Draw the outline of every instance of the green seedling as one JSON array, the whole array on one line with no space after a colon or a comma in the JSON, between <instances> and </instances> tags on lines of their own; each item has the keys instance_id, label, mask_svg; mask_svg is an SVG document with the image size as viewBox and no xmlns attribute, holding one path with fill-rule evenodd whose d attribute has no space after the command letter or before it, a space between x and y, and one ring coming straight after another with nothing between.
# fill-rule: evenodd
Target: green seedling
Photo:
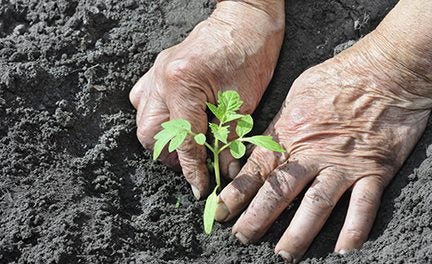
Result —
<instances>
[{"instance_id":1,"label":"green seedling","mask_svg":"<svg viewBox=\"0 0 432 264\"><path fill-rule=\"evenodd\" d=\"M181 206L181 201L179 197L178 197L176 201L175 207L178 208Z\"/></svg>"},{"instance_id":2,"label":"green seedling","mask_svg":"<svg viewBox=\"0 0 432 264\"><path fill-rule=\"evenodd\" d=\"M251 115L244 115L237 113L243 103L239 94L235 91L226 91L218 93L217 105L207 103L207 106L219 121L219 123L209 123L209 127L214 139L213 145L207 141L206 136L202 133L196 133L192 131L192 126L187 120L181 119L172 120L162 123L162 130L154 136L155 142L153 154L153 159L156 160L165 146L169 143L167 151L171 152L179 148L184 141L188 136L192 137L197 144L206 146L213 153L213 162L210 163L213 167L216 185L212 192L208 197L205 204L203 219L204 221L204 231L208 234L212 232L217 205L217 195L221 188L219 161L219 154L224 150L229 148L231 154L235 159L239 159L245 155L246 149L245 143L249 143L277 152L286 152L271 136L256 135L258 136L245 137L253 129L253 120ZM229 130L228 122L236 121L235 131L237 138L231 141L228 140Z\"/></svg>"}]
</instances>

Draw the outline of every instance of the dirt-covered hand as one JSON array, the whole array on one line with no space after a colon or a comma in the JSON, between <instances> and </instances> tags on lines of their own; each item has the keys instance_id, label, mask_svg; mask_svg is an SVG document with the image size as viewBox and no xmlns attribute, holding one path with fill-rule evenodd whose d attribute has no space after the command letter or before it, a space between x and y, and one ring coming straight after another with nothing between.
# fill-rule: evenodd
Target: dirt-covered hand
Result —
<instances>
[{"instance_id":1,"label":"dirt-covered hand","mask_svg":"<svg viewBox=\"0 0 432 264\"><path fill-rule=\"evenodd\" d=\"M206 110L206 102L215 103L218 91L229 90L237 90L244 101L241 113L253 113L272 76L278 57L283 37L284 27L284 2L280 0L273 0L256 5L239 1L224 1L219 3L211 16L197 26L183 42L160 53L153 66L136 84L130 93L130 99L137 112L137 135L142 145L148 149L153 149L155 134L161 130L161 123L174 119L185 119L192 123L192 131L206 133L208 125ZM161 156L161 161L175 168L180 164L184 174L197 198L203 197L207 193L209 179L206 163L206 153L204 147L194 143L192 139L187 139L177 152L169 153L165 149ZM221 157L221 170L223 175L236 175L241 168L226 151Z\"/></svg>"},{"instance_id":2,"label":"dirt-covered hand","mask_svg":"<svg viewBox=\"0 0 432 264\"><path fill-rule=\"evenodd\" d=\"M341 252L359 248L367 238L377 212L383 191L407 157L425 129L432 105L432 56L416 57L418 48L403 52L394 49L385 28L380 28L363 39L350 49L327 61L306 71L294 83L282 108L266 132L274 137L287 149L286 153L280 154L256 148L239 174L220 194L216 220L223 221L231 219L248 206L233 227L233 233L242 243L256 242L303 189L310 184L294 217L274 250L289 263L299 261L326 221L337 202L346 191L352 189L348 212L337 242L335 250Z\"/></svg>"}]
</instances>

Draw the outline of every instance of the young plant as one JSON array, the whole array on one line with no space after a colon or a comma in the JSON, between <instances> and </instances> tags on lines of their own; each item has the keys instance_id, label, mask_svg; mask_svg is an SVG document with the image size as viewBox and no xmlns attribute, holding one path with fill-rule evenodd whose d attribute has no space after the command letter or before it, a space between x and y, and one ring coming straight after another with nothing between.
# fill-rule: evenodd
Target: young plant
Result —
<instances>
[{"instance_id":1,"label":"young plant","mask_svg":"<svg viewBox=\"0 0 432 264\"><path fill-rule=\"evenodd\" d=\"M219 154L224 150L229 148L231 154L235 159L239 159L245 155L246 149L245 143L250 143L277 152L286 152L271 136L257 135L259 136L244 137L253 129L253 120L251 115L244 115L237 113L243 103L239 94L235 91L218 92L217 106L207 102L207 106L219 121L219 123L209 123L210 130L214 138L214 142L212 145L207 141L206 136L202 133L196 133L192 131L191 125L187 120L181 119L172 120L162 123L162 130L154 136L155 142L153 154L153 159L156 160L165 146L169 143L168 151L171 152L177 149L184 141L189 136L193 137L196 143L200 145L204 145L213 153L213 166L216 185L212 192L208 197L205 204L203 219L204 221L204 229L207 234L210 234L212 230L217 206L217 192L221 190L219 159ZM229 127L228 123L232 121L236 121L235 133L237 134L238 138L228 142Z\"/></svg>"}]
</instances>

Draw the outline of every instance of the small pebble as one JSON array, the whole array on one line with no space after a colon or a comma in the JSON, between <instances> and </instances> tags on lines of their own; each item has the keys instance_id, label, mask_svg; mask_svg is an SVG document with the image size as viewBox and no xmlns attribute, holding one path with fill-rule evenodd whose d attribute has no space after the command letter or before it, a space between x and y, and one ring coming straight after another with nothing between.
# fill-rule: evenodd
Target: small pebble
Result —
<instances>
[{"instance_id":1,"label":"small pebble","mask_svg":"<svg viewBox=\"0 0 432 264\"><path fill-rule=\"evenodd\" d=\"M13 34L18 35L19 35L23 34L26 30L26 28L24 24L20 24L16 26L13 31Z\"/></svg>"}]
</instances>

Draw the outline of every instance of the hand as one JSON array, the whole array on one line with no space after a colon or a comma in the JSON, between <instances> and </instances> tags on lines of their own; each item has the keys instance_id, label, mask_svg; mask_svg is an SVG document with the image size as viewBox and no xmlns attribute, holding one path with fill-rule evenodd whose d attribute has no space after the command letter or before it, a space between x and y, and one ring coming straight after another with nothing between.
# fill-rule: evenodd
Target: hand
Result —
<instances>
[{"instance_id":1,"label":"hand","mask_svg":"<svg viewBox=\"0 0 432 264\"><path fill-rule=\"evenodd\" d=\"M244 101L241 113L253 113L272 76L278 57L283 37L284 27L284 1L261 1L260 6L238 1L220 2L211 17L198 25L183 42L160 53L153 66L136 84L130 92L130 100L137 111L137 136L143 146L148 149L153 148L155 134L161 130L161 123L173 119L187 119L192 125L194 133L206 133L208 123L205 102L214 103L219 90L238 90ZM209 179L206 163L206 153L204 147L196 144L189 138L177 152L169 154L166 149L161 156L161 161L173 167L181 167L186 178L191 185L194 194L198 199L207 193ZM221 171L223 175L236 175L240 169L240 164L235 162L227 150L221 157Z\"/></svg>"},{"instance_id":2,"label":"hand","mask_svg":"<svg viewBox=\"0 0 432 264\"><path fill-rule=\"evenodd\" d=\"M288 152L280 154L256 148L238 175L220 194L216 220L227 222L249 205L234 225L232 231L239 240L245 244L257 241L300 192L310 183L299 208L287 229L274 249L289 263L298 262L326 221L337 202L346 191L352 190L348 212L334 251L343 252L361 247L368 235L379 207L382 192L412 150L425 128L432 104L432 97L423 96L417 91L432 91L432 79L422 78L424 70L419 67L412 71L389 59L389 55L380 48L390 46L378 30L364 38L352 48L325 62L306 71L294 83L282 108L265 133L275 136ZM412 52L405 55L412 56Z\"/></svg>"}]
</instances>

